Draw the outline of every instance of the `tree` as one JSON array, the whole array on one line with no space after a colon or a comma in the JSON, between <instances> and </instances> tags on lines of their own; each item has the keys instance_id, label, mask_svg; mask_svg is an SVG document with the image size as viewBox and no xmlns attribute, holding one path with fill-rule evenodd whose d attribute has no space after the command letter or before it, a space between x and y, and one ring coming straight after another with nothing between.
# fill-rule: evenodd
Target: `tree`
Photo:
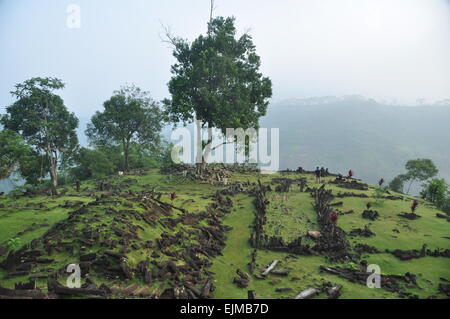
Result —
<instances>
[{"instance_id":1,"label":"tree","mask_svg":"<svg viewBox=\"0 0 450 319\"><path fill-rule=\"evenodd\" d=\"M433 177L438 174L438 170L435 165L431 159L418 159L414 160L410 160L406 163L405 167L407 171L406 175L406 180L410 181L407 193L409 193L411 186L414 181L424 181Z\"/></svg>"},{"instance_id":2,"label":"tree","mask_svg":"<svg viewBox=\"0 0 450 319\"><path fill-rule=\"evenodd\" d=\"M212 148L212 128L220 129L223 135L229 138L226 134L226 128L239 128L246 129L259 127L259 118L267 113L268 100L272 95L272 84L270 79L262 75L259 70L261 63L251 36L247 34L237 37L234 18L211 17L206 35L200 35L191 43L167 34L169 41L174 47L173 54L177 61L171 68L172 77L168 85L171 98L164 101L165 110L168 117L173 123L190 123L197 121L197 129L208 128L208 138L206 148L201 160L204 166Z\"/></svg>"},{"instance_id":3,"label":"tree","mask_svg":"<svg viewBox=\"0 0 450 319\"><path fill-rule=\"evenodd\" d=\"M64 89L64 83L60 80L56 78L33 78L15 86L15 90L10 93L18 99L12 105L6 108L7 113L2 119L2 123L6 128L21 134L25 141L36 149L37 154L45 154L50 168L49 172L52 184L52 193L56 195L56 188L58 184L58 167L63 157L64 153L70 153L78 146L78 141L75 129L78 127L78 120L75 115L67 110L61 97L53 93L56 90ZM44 167L43 162L41 167Z\"/></svg>"},{"instance_id":4,"label":"tree","mask_svg":"<svg viewBox=\"0 0 450 319\"><path fill-rule=\"evenodd\" d=\"M129 169L139 169L160 167L166 158L168 153L170 159L171 149L167 150L170 146L162 139L159 144L154 146L150 149L144 145L132 141L129 146ZM122 146L103 146L98 148L98 150L105 154L110 162L112 163L116 171L124 171L125 163L122 153Z\"/></svg>"},{"instance_id":5,"label":"tree","mask_svg":"<svg viewBox=\"0 0 450 319\"><path fill-rule=\"evenodd\" d=\"M404 185L405 182L407 177L403 174L397 176L390 182L388 187L393 191L400 193L403 193Z\"/></svg>"},{"instance_id":6,"label":"tree","mask_svg":"<svg viewBox=\"0 0 450 319\"><path fill-rule=\"evenodd\" d=\"M448 186L445 180L443 179L433 179L426 184L423 191L421 193L422 197L426 200L437 205L437 206L441 206L446 199L448 190Z\"/></svg>"},{"instance_id":7,"label":"tree","mask_svg":"<svg viewBox=\"0 0 450 319\"><path fill-rule=\"evenodd\" d=\"M20 166L20 162L32 151L29 145L26 144L22 137L18 134L12 131L8 130L4 130L0 132L0 180L3 179L9 178L11 174L15 172Z\"/></svg>"},{"instance_id":8,"label":"tree","mask_svg":"<svg viewBox=\"0 0 450 319\"><path fill-rule=\"evenodd\" d=\"M86 131L91 143L97 146L121 146L124 154L125 171L129 171L129 155L130 143L135 142L145 145L149 148L155 147L160 141L160 133L163 123L163 115L157 103L151 99L149 93L142 90L134 85L128 85L115 92L113 96L104 103L104 112L97 112L92 118Z\"/></svg>"},{"instance_id":9,"label":"tree","mask_svg":"<svg viewBox=\"0 0 450 319\"><path fill-rule=\"evenodd\" d=\"M77 165L70 169L70 173L75 179L80 180L85 180L91 178L99 178L111 175L114 173L114 165L104 153L100 151L96 150L92 150L85 148L81 148L78 153L76 157L75 161Z\"/></svg>"}]
</instances>

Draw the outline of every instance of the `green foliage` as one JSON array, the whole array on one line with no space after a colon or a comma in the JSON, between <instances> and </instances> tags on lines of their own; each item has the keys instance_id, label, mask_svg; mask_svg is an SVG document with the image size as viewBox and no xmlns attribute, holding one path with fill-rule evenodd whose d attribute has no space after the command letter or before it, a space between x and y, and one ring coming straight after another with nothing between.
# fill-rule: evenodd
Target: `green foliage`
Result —
<instances>
[{"instance_id":1,"label":"green foliage","mask_svg":"<svg viewBox=\"0 0 450 319\"><path fill-rule=\"evenodd\" d=\"M417 159L415 160L410 160L406 163L405 167L407 171L406 175L405 175L410 184L408 188L408 194L410 189L411 185L414 181L424 181L437 175L439 171L438 170L435 165L431 159Z\"/></svg>"},{"instance_id":2,"label":"green foliage","mask_svg":"<svg viewBox=\"0 0 450 319\"><path fill-rule=\"evenodd\" d=\"M153 145L151 149L147 148L146 145L131 142L129 146L129 152L128 156L129 160L128 167L130 169L134 169L153 168L163 166L170 160L171 145L164 141L161 141L158 145ZM113 165L115 171L124 171L126 166L121 146L102 146L97 149L106 155L106 156Z\"/></svg>"},{"instance_id":3,"label":"green foliage","mask_svg":"<svg viewBox=\"0 0 450 319\"><path fill-rule=\"evenodd\" d=\"M432 160L428 159L418 159L414 160L410 160L406 163L405 167L407 171L407 176L411 179L418 180L422 181L433 177L438 174L438 170Z\"/></svg>"},{"instance_id":4,"label":"green foliage","mask_svg":"<svg viewBox=\"0 0 450 319\"><path fill-rule=\"evenodd\" d=\"M21 239L18 237L14 238L11 238L6 241L6 245L10 250L15 251L19 249L21 247L22 243Z\"/></svg>"},{"instance_id":5,"label":"green foliage","mask_svg":"<svg viewBox=\"0 0 450 319\"><path fill-rule=\"evenodd\" d=\"M75 129L78 127L78 120L75 115L67 110L61 97L52 92L64 88L64 85L61 80L54 78L33 78L22 83L16 85L15 90L10 93L18 100L6 108L7 114L3 117L1 121L5 128L21 134L25 141L34 147L38 155L45 154L49 162L50 173L54 188L56 190L57 182L58 168L64 153L70 154L78 145L78 141Z\"/></svg>"},{"instance_id":6,"label":"green foliage","mask_svg":"<svg viewBox=\"0 0 450 319\"><path fill-rule=\"evenodd\" d=\"M91 178L99 178L114 174L115 168L113 164L107 156L102 152L98 150L92 150L85 148L81 148L78 153L75 160L77 165L70 169L70 174L74 180L85 180Z\"/></svg>"},{"instance_id":7,"label":"green foliage","mask_svg":"<svg viewBox=\"0 0 450 319\"><path fill-rule=\"evenodd\" d=\"M163 115L157 103L151 99L149 93L144 91L133 85L128 85L115 92L113 96L104 103L104 112L97 112L92 118L86 131L91 143L98 147L108 147L121 146L124 154L124 170L130 169L130 146L132 142L144 145L148 149L152 149L158 145L160 141L160 133L163 123Z\"/></svg>"},{"instance_id":8,"label":"green foliage","mask_svg":"<svg viewBox=\"0 0 450 319\"><path fill-rule=\"evenodd\" d=\"M173 165L174 163L172 159L172 151L174 147L175 146L171 143L164 140L163 140L158 147L157 151L155 153L155 159L157 160L158 166L159 167L165 167Z\"/></svg>"},{"instance_id":9,"label":"green foliage","mask_svg":"<svg viewBox=\"0 0 450 319\"><path fill-rule=\"evenodd\" d=\"M393 191L400 193L403 193L404 185L405 181L407 180L407 176L403 174L396 176L389 184L388 188Z\"/></svg>"},{"instance_id":10,"label":"green foliage","mask_svg":"<svg viewBox=\"0 0 450 319\"><path fill-rule=\"evenodd\" d=\"M448 190L448 186L445 180L443 179L433 179L426 184L421 194L424 199L433 203L439 206L443 204L446 199Z\"/></svg>"},{"instance_id":11,"label":"green foliage","mask_svg":"<svg viewBox=\"0 0 450 319\"><path fill-rule=\"evenodd\" d=\"M207 35L200 35L191 43L179 38L170 38L174 48L173 54L177 61L172 67L171 71L173 75L168 85L172 100L164 100L165 109L168 119L174 123L182 122L187 123L199 120L210 128L218 128L226 135L226 128L259 128L259 118L267 113L268 100L272 95L272 84L270 79L262 75L259 70L261 63L250 35L246 34L236 38L235 18L216 17L209 22Z\"/></svg>"},{"instance_id":12,"label":"green foliage","mask_svg":"<svg viewBox=\"0 0 450 319\"><path fill-rule=\"evenodd\" d=\"M50 170L50 162L46 154L39 154L37 151L33 150L21 159L19 169L20 175L25 179L28 184L35 186L41 184L43 179L47 177L48 173Z\"/></svg>"},{"instance_id":13,"label":"green foliage","mask_svg":"<svg viewBox=\"0 0 450 319\"><path fill-rule=\"evenodd\" d=\"M380 186L376 186L378 187L375 187L374 192L372 196L376 199L376 203L379 205L383 203L384 202L383 198L387 191L388 190L387 187Z\"/></svg>"},{"instance_id":14,"label":"green foliage","mask_svg":"<svg viewBox=\"0 0 450 319\"><path fill-rule=\"evenodd\" d=\"M17 170L21 162L25 157L31 153L31 148L24 141L20 135L12 131L8 130L4 130L0 132L0 180L8 178Z\"/></svg>"}]
</instances>

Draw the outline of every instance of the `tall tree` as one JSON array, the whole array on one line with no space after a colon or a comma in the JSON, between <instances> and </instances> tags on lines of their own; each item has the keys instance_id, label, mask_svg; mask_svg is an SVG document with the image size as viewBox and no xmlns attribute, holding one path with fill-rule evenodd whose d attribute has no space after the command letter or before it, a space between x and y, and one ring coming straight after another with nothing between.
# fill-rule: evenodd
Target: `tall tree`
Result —
<instances>
[{"instance_id":1,"label":"tall tree","mask_svg":"<svg viewBox=\"0 0 450 319\"><path fill-rule=\"evenodd\" d=\"M152 100L148 92L143 91L134 85L127 85L116 91L110 99L104 102L104 112L96 112L88 126L86 133L92 144L97 146L118 145L122 146L125 164L125 171L129 171L129 155L130 143L137 142L151 149L160 143L160 134L163 124L163 117L162 112L156 102Z\"/></svg>"},{"instance_id":2,"label":"tall tree","mask_svg":"<svg viewBox=\"0 0 450 319\"><path fill-rule=\"evenodd\" d=\"M18 134L12 131L8 130L0 131L0 180L9 178L11 174L15 172L18 169L21 162L32 151L29 145L26 144L22 137Z\"/></svg>"},{"instance_id":3,"label":"tall tree","mask_svg":"<svg viewBox=\"0 0 450 319\"><path fill-rule=\"evenodd\" d=\"M78 126L78 120L75 115L67 110L61 97L53 93L56 90L64 89L64 84L60 79L54 78L33 78L22 83L16 85L15 90L10 93L18 100L6 108L7 114L2 118L2 122L5 127L22 135L25 140L36 149L38 154L45 154L49 163L53 194L56 194L56 188L58 184L58 167L62 158L64 153L70 153L78 146L78 139L75 131Z\"/></svg>"},{"instance_id":4,"label":"tall tree","mask_svg":"<svg viewBox=\"0 0 450 319\"><path fill-rule=\"evenodd\" d=\"M406 180L410 181L407 193L409 194L410 189L413 182L418 181L425 181L437 175L439 171L438 170L434 163L431 159L416 159L414 160L410 160L406 163L405 167L407 171L406 175Z\"/></svg>"},{"instance_id":5,"label":"tall tree","mask_svg":"<svg viewBox=\"0 0 450 319\"><path fill-rule=\"evenodd\" d=\"M165 110L170 120L174 123L191 123L196 120L197 124L201 122L203 128L218 128L226 136L226 128L241 128L245 130L249 128L259 128L259 118L267 113L268 100L272 95L272 84L270 79L262 75L260 71L261 59L256 53L256 49L251 36L247 34L237 37L234 18L211 17L206 35L200 35L191 43L179 38L167 34L168 40L174 47L173 54L177 61L170 69L173 75L168 85L171 98L164 101ZM201 162L205 163L211 150L212 135L208 134L207 146ZM212 1L211 11L214 5Z\"/></svg>"}]
</instances>

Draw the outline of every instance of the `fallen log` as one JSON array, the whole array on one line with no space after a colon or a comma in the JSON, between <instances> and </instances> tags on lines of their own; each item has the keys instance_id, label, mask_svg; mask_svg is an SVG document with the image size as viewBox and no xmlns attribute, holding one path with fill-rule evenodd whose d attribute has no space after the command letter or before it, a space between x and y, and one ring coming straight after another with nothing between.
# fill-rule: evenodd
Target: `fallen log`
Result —
<instances>
[{"instance_id":1,"label":"fallen log","mask_svg":"<svg viewBox=\"0 0 450 319\"><path fill-rule=\"evenodd\" d=\"M38 290L14 290L6 288L0 287L0 295L6 297L5 299L48 299L48 296Z\"/></svg>"},{"instance_id":2,"label":"fallen log","mask_svg":"<svg viewBox=\"0 0 450 319\"><path fill-rule=\"evenodd\" d=\"M288 276L289 274L289 270L281 269L277 270L274 270L270 272L274 275L281 276Z\"/></svg>"},{"instance_id":3,"label":"fallen log","mask_svg":"<svg viewBox=\"0 0 450 319\"><path fill-rule=\"evenodd\" d=\"M279 262L279 260L275 260L263 271L262 276L266 277L264 276L266 276L276 267Z\"/></svg>"},{"instance_id":4,"label":"fallen log","mask_svg":"<svg viewBox=\"0 0 450 319\"><path fill-rule=\"evenodd\" d=\"M48 291L59 295L74 296L83 296L90 295L106 297L106 290L96 289L76 288L72 288L66 287L60 284L55 280L49 280L48 283Z\"/></svg>"},{"instance_id":5,"label":"fallen log","mask_svg":"<svg viewBox=\"0 0 450 319\"><path fill-rule=\"evenodd\" d=\"M210 292L212 283L212 279L208 279L203 288L202 287L201 297L205 299L209 297Z\"/></svg>"},{"instance_id":6,"label":"fallen log","mask_svg":"<svg viewBox=\"0 0 450 319\"><path fill-rule=\"evenodd\" d=\"M25 276L30 274L30 272L28 271L15 271L7 273L4 277L6 279L8 279L16 277Z\"/></svg>"},{"instance_id":7,"label":"fallen log","mask_svg":"<svg viewBox=\"0 0 450 319\"><path fill-rule=\"evenodd\" d=\"M105 255L115 258L119 260L122 260L125 256L125 255L111 251L105 251Z\"/></svg>"},{"instance_id":8,"label":"fallen log","mask_svg":"<svg viewBox=\"0 0 450 319\"><path fill-rule=\"evenodd\" d=\"M249 283L249 280L244 278L234 278L233 281L233 283L237 284L239 288L244 288L248 287Z\"/></svg>"},{"instance_id":9,"label":"fallen log","mask_svg":"<svg viewBox=\"0 0 450 319\"><path fill-rule=\"evenodd\" d=\"M319 294L319 290L314 288L311 288L303 291L294 298L295 299L308 299Z\"/></svg>"},{"instance_id":10,"label":"fallen log","mask_svg":"<svg viewBox=\"0 0 450 319\"><path fill-rule=\"evenodd\" d=\"M28 281L30 282L20 283L15 283L15 290L36 290L36 282L32 280Z\"/></svg>"}]
</instances>

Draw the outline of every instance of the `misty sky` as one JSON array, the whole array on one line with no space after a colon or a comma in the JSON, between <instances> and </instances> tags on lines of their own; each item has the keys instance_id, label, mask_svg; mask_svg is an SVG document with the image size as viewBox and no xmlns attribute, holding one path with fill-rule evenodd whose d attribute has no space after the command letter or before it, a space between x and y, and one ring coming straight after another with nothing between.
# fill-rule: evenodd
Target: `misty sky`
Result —
<instances>
[{"instance_id":1,"label":"misty sky","mask_svg":"<svg viewBox=\"0 0 450 319\"><path fill-rule=\"evenodd\" d=\"M301 98L314 96L359 94L378 99L411 103L420 97L432 101L450 98L450 0L279 0L217 0L215 15L236 16L240 33L250 28L262 60L263 73L272 78L274 86L274 99ZM162 23L171 27L173 34L190 39L205 31L209 13L208 0L31 0L0 0L0 111L13 100L9 93L14 84L35 76L55 76L64 80L68 86L61 94L69 108L81 117L89 117L122 83L133 82L151 92L154 98L159 100L168 97L167 86L170 76L170 66L174 62L169 46L161 41ZM66 26L67 6L73 2L81 7L81 29L71 29Z\"/></svg>"}]
</instances>

